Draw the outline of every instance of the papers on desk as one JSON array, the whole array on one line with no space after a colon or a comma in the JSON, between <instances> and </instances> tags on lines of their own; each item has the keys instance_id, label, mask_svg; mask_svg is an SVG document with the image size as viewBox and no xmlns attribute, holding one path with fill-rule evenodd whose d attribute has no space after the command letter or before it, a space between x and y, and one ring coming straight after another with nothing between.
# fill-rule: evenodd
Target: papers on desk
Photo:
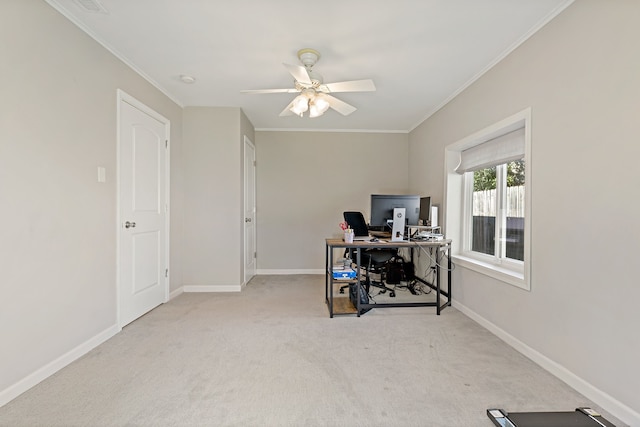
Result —
<instances>
[{"instance_id":1,"label":"papers on desk","mask_svg":"<svg viewBox=\"0 0 640 427\"><path fill-rule=\"evenodd\" d=\"M332 270L332 274L334 279L352 279L356 277L356 271L351 267L346 267L342 264L334 265Z\"/></svg>"}]
</instances>

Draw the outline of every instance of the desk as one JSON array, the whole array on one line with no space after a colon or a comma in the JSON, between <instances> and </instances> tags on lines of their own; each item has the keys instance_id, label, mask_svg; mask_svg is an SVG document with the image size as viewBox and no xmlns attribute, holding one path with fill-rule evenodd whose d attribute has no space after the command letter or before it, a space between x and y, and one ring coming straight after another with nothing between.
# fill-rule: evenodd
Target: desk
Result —
<instances>
[{"instance_id":1,"label":"desk","mask_svg":"<svg viewBox=\"0 0 640 427\"><path fill-rule=\"evenodd\" d=\"M328 238L326 242L325 279L325 298L331 319L336 314L356 314L359 318L362 309L370 308L435 306L438 316L442 309L451 305L451 291L452 287L451 274L452 267L451 258L451 240L447 239L438 241L431 241L425 240L393 242L382 240L377 242L363 241L356 241L352 243L345 243L342 239ZM440 252L446 252L447 258L447 279L448 287L447 292L441 288L441 271L440 263L436 262L435 269L435 283L429 283L419 277L415 279L436 291L436 302L412 302L365 304L360 302L361 287L357 285L357 307L353 307L347 295L346 303L342 297L339 305L334 298L334 282L342 283L361 283L361 249L373 249L371 248L392 249L408 248L411 252L411 262L413 262L413 250L422 248L431 251L435 251L437 262ZM357 278L349 280L333 278L332 270L335 257L334 250L356 249L356 263ZM441 304L441 296L445 296L447 301Z\"/></svg>"}]
</instances>

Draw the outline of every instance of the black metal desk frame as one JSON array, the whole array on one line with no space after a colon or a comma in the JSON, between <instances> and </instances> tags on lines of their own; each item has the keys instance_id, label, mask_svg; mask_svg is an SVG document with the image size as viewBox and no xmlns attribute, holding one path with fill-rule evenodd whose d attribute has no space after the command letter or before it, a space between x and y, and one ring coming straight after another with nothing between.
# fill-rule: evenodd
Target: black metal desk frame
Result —
<instances>
[{"instance_id":1,"label":"black metal desk frame","mask_svg":"<svg viewBox=\"0 0 640 427\"><path fill-rule=\"evenodd\" d=\"M356 314L359 318L362 309L373 308L398 307L414 307L435 306L437 315L446 307L451 305L452 286L451 239L436 241L409 241L393 242L381 240L377 242L363 241L356 241L352 243L345 243L342 239L328 238L326 242L325 277L325 298L331 319L336 314ZM415 279L436 291L436 302L409 302L364 304L360 302L361 286L357 286L357 305L354 312L335 312L333 292L334 288L334 282L345 283L361 283L361 249L371 249L375 248L386 249L392 249L409 248L411 252L411 262L413 262L413 249L420 248L436 249L435 278L435 284L430 283L418 277ZM333 278L332 270L333 266L335 249L356 249L356 278L349 280ZM442 248L446 249L447 257L447 278L448 288L445 292L441 287L441 268L438 259L438 255ZM445 296L447 300L442 304L440 296Z\"/></svg>"}]
</instances>

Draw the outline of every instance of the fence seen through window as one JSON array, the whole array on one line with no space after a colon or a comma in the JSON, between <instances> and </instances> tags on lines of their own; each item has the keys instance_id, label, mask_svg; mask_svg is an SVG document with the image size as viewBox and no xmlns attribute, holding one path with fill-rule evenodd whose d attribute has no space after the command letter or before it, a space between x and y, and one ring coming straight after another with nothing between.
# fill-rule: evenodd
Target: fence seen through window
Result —
<instances>
[{"instance_id":1,"label":"fence seen through window","mask_svg":"<svg viewBox=\"0 0 640 427\"><path fill-rule=\"evenodd\" d=\"M496 188L496 178L500 176L500 172L496 173L496 167L479 170L474 172L474 187L472 205L472 251L515 260L524 261L524 228L525 206L524 161L510 162L509 167L503 169L506 173L505 180L506 186L501 187L504 192L504 206L505 212L495 212L499 204L496 199L501 194ZM496 255L496 218L505 222L502 226L503 230L499 238L503 240L502 253Z\"/></svg>"}]
</instances>

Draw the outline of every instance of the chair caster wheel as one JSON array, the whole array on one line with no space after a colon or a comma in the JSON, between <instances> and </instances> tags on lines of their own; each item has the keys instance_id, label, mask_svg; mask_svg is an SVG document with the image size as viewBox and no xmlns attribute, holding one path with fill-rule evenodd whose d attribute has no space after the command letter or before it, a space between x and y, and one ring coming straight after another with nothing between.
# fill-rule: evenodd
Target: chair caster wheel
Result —
<instances>
[{"instance_id":1,"label":"chair caster wheel","mask_svg":"<svg viewBox=\"0 0 640 427\"><path fill-rule=\"evenodd\" d=\"M344 294L344 289L340 289L339 292L340 294Z\"/></svg>"},{"instance_id":2,"label":"chair caster wheel","mask_svg":"<svg viewBox=\"0 0 640 427\"><path fill-rule=\"evenodd\" d=\"M395 297L395 295L396 297L395 292L390 292L389 296L391 297Z\"/></svg>"}]
</instances>

